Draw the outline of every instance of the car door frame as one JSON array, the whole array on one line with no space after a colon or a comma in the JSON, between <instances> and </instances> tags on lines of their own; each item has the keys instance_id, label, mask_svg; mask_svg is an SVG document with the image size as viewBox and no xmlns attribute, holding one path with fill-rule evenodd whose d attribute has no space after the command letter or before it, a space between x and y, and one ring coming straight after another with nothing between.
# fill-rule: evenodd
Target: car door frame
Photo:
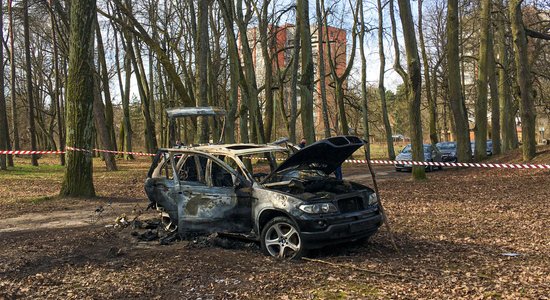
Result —
<instances>
[{"instance_id":1,"label":"car door frame","mask_svg":"<svg viewBox=\"0 0 550 300\"><path fill-rule=\"evenodd\" d=\"M181 235L186 231L229 232L234 232L238 233L250 231L252 227L247 225L252 223L252 203L248 199L250 193L242 193L241 189L251 186L251 184L227 164L211 154L199 151L191 150L176 151L185 156L184 160L175 165L174 174L179 174L179 170L185 165L186 160L193 156L197 168L202 167L197 157L203 157L207 159L204 172L204 186L186 183L191 181L180 180L178 176L174 176L175 180L175 188L179 194L178 201L178 229ZM212 163L216 163L226 171L232 175L234 182L233 187L215 187L212 182L211 173ZM235 218L235 210L242 209L245 204L249 205L248 210L251 213L247 216L250 220L247 222L241 219Z\"/></svg>"}]
</instances>

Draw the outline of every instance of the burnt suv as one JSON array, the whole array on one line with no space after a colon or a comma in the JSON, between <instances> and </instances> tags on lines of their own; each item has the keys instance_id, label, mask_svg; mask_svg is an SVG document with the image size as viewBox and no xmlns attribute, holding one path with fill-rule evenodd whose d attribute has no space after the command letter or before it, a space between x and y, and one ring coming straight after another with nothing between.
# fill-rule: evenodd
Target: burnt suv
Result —
<instances>
[{"instance_id":1,"label":"burnt suv","mask_svg":"<svg viewBox=\"0 0 550 300\"><path fill-rule=\"evenodd\" d=\"M274 145L238 144L210 145L173 149L161 149L155 157L145 183L145 189L152 206L159 210L165 228L183 235L189 232L215 232L237 235L259 241L264 252L270 256L293 259L302 256L306 250L349 241L366 240L377 231L382 222L377 196L371 188L360 184L336 179L330 175L354 152L364 145L364 141L354 136L339 136L316 142L292 154L288 148Z\"/></svg>"}]
</instances>

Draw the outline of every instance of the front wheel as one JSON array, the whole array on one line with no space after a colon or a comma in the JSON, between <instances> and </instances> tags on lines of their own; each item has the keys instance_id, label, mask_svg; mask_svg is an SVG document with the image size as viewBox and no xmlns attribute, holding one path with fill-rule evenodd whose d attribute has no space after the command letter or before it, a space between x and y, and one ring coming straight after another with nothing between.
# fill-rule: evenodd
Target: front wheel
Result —
<instances>
[{"instance_id":1,"label":"front wheel","mask_svg":"<svg viewBox=\"0 0 550 300\"><path fill-rule=\"evenodd\" d=\"M275 217L266 224L261 233L261 247L265 254L275 257L286 259L297 259L303 256L305 252L304 245L303 245L301 233L293 221L286 217Z\"/></svg>"}]
</instances>

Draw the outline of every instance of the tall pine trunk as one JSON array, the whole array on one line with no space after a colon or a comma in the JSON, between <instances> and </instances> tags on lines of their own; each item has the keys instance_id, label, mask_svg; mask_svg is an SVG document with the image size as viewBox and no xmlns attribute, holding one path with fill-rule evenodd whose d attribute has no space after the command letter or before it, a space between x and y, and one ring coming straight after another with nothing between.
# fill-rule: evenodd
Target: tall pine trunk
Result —
<instances>
[{"instance_id":1,"label":"tall pine trunk","mask_svg":"<svg viewBox=\"0 0 550 300\"><path fill-rule=\"evenodd\" d=\"M93 59L93 27L95 15L96 4L94 0L72 0L71 5L71 15L69 45L69 67L67 87L67 146L83 149L91 149L93 144L93 104L94 100ZM79 151L68 151L67 156L67 164L60 194L62 196L78 196L91 197L95 196L92 172L92 157L90 153Z\"/></svg>"}]
</instances>

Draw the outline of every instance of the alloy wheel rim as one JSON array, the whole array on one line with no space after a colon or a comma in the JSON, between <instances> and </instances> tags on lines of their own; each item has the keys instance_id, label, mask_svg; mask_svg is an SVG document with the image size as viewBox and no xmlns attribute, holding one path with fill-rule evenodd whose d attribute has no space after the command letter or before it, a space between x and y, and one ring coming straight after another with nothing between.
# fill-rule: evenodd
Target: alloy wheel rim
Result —
<instances>
[{"instance_id":1,"label":"alloy wheel rim","mask_svg":"<svg viewBox=\"0 0 550 300\"><path fill-rule=\"evenodd\" d=\"M292 258L300 251L301 247L301 240L298 232L295 227L287 223L275 223L268 229L266 233L264 242L267 249L270 255L275 257L284 258Z\"/></svg>"}]
</instances>

